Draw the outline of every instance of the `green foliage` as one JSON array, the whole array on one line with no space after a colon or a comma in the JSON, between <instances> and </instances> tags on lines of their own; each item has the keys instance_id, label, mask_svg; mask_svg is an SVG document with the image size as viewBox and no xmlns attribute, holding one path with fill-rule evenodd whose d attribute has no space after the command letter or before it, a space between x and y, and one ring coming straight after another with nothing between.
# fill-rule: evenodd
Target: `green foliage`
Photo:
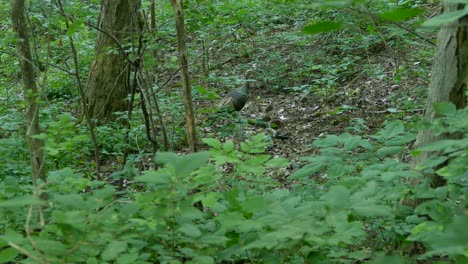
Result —
<instances>
[{"instance_id":1,"label":"green foliage","mask_svg":"<svg viewBox=\"0 0 468 264\"><path fill-rule=\"evenodd\" d=\"M461 263L468 260L467 248L468 240L468 234L463 226L468 220L468 215L466 211L467 203L468 177L466 165L468 161L468 117L468 107L457 111L454 105L450 103L438 103L435 108L440 117L433 122L429 127L436 135L447 133L458 135L459 139L440 140L419 148L416 153L429 151L432 155L417 166L417 168L432 171L447 181L447 185L431 189L417 188L416 196L426 200L415 209L418 214L427 215L428 219L418 224L413 230L411 235L408 239L412 241L423 241L428 248L425 256L447 255Z\"/></svg>"},{"instance_id":2,"label":"green foliage","mask_svg":"<svg viewBox=\"0 0 468 264\"><path fill-rule=\"evenodd\" d=\"M428 260L437 256L460 261L466 260L466 234L464 226L466 219L466 171L460 175L458 163L466 161L466 136L455 144L439 144L428 146L420 151L439 150L444 161L451 160L437 172L449 180L449 185L435 189L422 185L413 187L406 180L421 177L420 173L398 159L406 151L404 146L414 138L401 121L387 123L378 133L366 138L346 133L338 136L330 135L312 143L319 151L316 156L305 158L308 164L288 177L289 189L281 188L282 183L266 176L268 170L287 166L289 161L262 153L269 144L262 133L237 146L231 140L223 143L215 139L203 139L211 148L210 152L203 152L181 156L171 153L157 153L155 162L161 165L157 170L146 171L131 184L139 192L127 191L118 195L114 188L103 182L91 181L70 168L49 172L47 184L41 187L48 195L48 206L43 210L47 224L40 229L34 229L40 222L26 208L37 206L37 201L25 193L10 201L0 201L0 211L3 221L2 249L0 253L3 262L27 258L29 262L48 263L114 262L118 263L191 262L213 263L227 261L263 262L281 259L281 263L298 262L310 262L317 263L374 261L381 264L391 259L399 263L415 261L413 256L401 253L400 257L392 256L394 252L404 252L412 249L411 241L423 242L428 251L418 258ZM443 115L433 126L444 123L445 131L466 131L456 120L467 115L466 110L454 111L450 105L438 107ZM406 197L417 197L426 199L414 211L399 202ZM27 218L30 226L27 233L18 231Z\"/></svg>"},{"instance_id":3,"label":"green foliage","mask_svg":"<svg viewBox=\"0 0 468 264\"><path fill-rule=\"evenodd\" d=\"M64 22L52 1L31 1L29 18L34 38L34 59L46 105L41 114L48 165L47 183L42 182L34 189L31 182L26 141L23 137L24 124L21 88L17 83L20 77L12 44L12 34L1 29L1 53L0 96L3 103L0 108L0 262L43 263L332 263L406 263L443 261L461 263L467 262L466 204L467 124L467 109L457 110L452 104L435 105L440 118L432 124L423 124L437 134L459 134L462 138L439 141L421 148L413 153L430 152L430 157L415 168L406 162L408 147L415 137L406 111L419 108L422 95L413 100L402 88L394 92L395 108L387 109L389 120L381 130L371 135L361 135L362 131L369 131L363 119L357 118L349 130L360 134L328 135L312 142L316 155L303 158L305 165L284 179L290 161L264 153L271 143L264 134L258 134L241 143L208 138L203 140L210 151L182 156L171 153L157 153L155 170L137 169L145 165L148 146L142 116L136 110L134 120L127 120L123 113L117 122L98 127L96 131L103 158L120 158L127 149L132 152L124 167L110 176L127 182L118 188L105 181L91 181L87 175L93 166L90 160L91 145L87 130L67 112L76 112L77 89L72 75L68 36L76 37L80 72L87 73L93 57L95 31L83 25L84 20L96 24L99 1L65 1L65 11L75 19L66 33ZM240 84L239 73L255 64L261 70L256 77L259 83L276 92L283 90L330 96L361 74L367 77L402 84L408 76L426 76L427 67L422 62L432 54L416 37L397 25L414 29L427 14L422 11L427 1L272 1L260 0L248 1L227 0L223 1L184 1L193 75L195 100L214 100L217 93L211 87L237 88ZM173 14L168 1L157 1L158 19L157 30L144 37L148 53L144 54L145 71L154 68L167 75L178 68L177 55L173 50L174 37ZM173 149L182 143L185 137L182 112L183 105L176 90L165 89L165 77L152 88L151 93L159 92L158 98ZM379 53L379 47L414 50L404 58L415 62L399 62L392 78L379 63L362 63ZM245 120L235 115L231 123L219 128L222 136L242 133ZM430 188L425 174L435 173L447 181L446 187ZM327 113L336 116L355 110L356 106L343 104ZM0 21L6 26L9 6L4 0L0 5ZM400 201L417 198L421 203L414 209ZM456 13L449 18L442 15L432 22L448 22ZM202 68L198 60L209 56L202 76ZM47 201L39 200L36 195L47 193ZM121 127L127 122L131 123L129 132ZM414 180L421 180L417 187L409 184ZM142 11L149 6L149 1L143 1ZM133 142L126 143L126 133Z\"/></svg>"},{"instance_id":4,"label":"green foliage","mask_svg":"<svg viewBox=\"0 0 468 264\"><path fill-rule=\"evenodd\" d=\"M89 137L83 134L79 134L73 117L70 113L62 113L57 117L56 121L49 121L47 124L47 132L36 137L45 141L45 148L46 154L55 165L55 169L61 168L66 164L70 165L76 162L79 164L79 157L90 155Z\"/></svg>"}]
</instances>

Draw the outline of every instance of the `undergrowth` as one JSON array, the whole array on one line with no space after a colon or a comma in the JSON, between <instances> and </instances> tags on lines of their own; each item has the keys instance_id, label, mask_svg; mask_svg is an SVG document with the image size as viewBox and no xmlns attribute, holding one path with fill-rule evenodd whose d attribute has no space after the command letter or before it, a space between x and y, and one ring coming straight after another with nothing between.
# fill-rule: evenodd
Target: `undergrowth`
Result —
<instances>
[{"instance_id":1,"label":"undergrowth","mask_svg":"<svg viewBox=\"0 0 468 264\"><path fill-rule=\"evenodd\" d=\"M238 145L230 141L223 143L215 139L204 139L211 151L180 156L172 153L157 153L156 158L159 169L146 171L131 179L124 191L101 181L94 181L85 177L76 169L68 167L49 172L48 182L40 185L38 192L47 194L48 199L40 201L31 195L32 185L22 177L2 176L0 211L1 221L0 260L4 263L21 259L21 263L183 263L218 263L222 262L273 263L354 263L372 261L376 263L409 263L438 260L463 262L467 260L466 201L467 128L468 113L466 109L456 111L452 105L441 105L438 109L442 117L429 127L436 133L458 132L464 134L463 138L436 142L418 150L439 153L415 168L404 161L409 153L407 145L416 135L406 130L402 121L388 122L377 134L362 136L349 134L329 135L313 142L318 155L304 158L308 163L284 180L268 177L266 172L290 165L287 160L263 154L269 143L261 133ZM447 180L447 185L433 189L425 181L425 173L435 173ZM422 201L415 209L401 202L408 198ZM62 142L76 143L76 137L69 135ZM415 187L409 183L416 178L423 182Z\"/></svg>"}]
</instances>

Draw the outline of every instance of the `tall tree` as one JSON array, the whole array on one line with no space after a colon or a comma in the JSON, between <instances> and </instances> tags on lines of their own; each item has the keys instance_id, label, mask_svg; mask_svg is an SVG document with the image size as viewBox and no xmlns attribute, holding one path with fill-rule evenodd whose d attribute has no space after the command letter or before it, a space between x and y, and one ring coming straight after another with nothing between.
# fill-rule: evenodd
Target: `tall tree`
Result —
<instances>
[{"instance_id":1,"label":"tall tree","mask_svg":"<svg viewBox=\"0 0 468 264\"><path fill-rule=\"evenodd\" d=\"M39 118L39 106L38 102L39 96L38 90L35 79L35 70L31 55L27 24L25 17L24 4L24 0L11 0L11 17L14 30L17 36L17 49L24 89L24 93L27 106L26 119L27 124L26 135L29 145L30 157L30 161L32 169L33 179L33 183L36 185L38 179L46 180L45 176L44 161L44 141L33 137L40 133Z\"/></svg>"},{"instance_id":2,"label":"tall tree","mask_svg":"<svg viewBox=\"0 0 468 264\"><path fill-rule=\"evenodd\" d=\"M188 69L188 64L186 42L185 26L183 8L182 4L182 0L170 0L175 13L177 36L179 56L179 61L181 69L181 75L184 98L185 111L185 115L187 126L187 137L190 151L195 153L196 149L196 133L195 122L191 92Z\"/></svg>"},{"instance_id":3,"label":"tall tree","mask_svg":"<svg viewBox=\"0 0 468 264\"><path fill-rule=\"evenodd\" d=\"M428 121L433 121L436 117L436 112L433 104L440 102L451 102L455 104L458 110L466 107L466 87L468 84L468 17L464 16L456 21L442 26L437 37L437 44L436 53L433 66L429 88L428 98L425 111L424 119ZM444 135L436 136L429 130L424 130L419 133L415 143L415 147L423 146L427 144L454 135ZM465 9L465 4L444 4L444 13ZM416 157L414 162L418 163L427 157L427 153ZM435 185L444 184L440 179L436 178Z\"/></svg>"},{"instance_id":4,"label":"tall tree","mask_svg":"<svg viewBox=\"0 0 468 264\"><path fill-rule=\"evenodd\" d=\"M127 47L126 43L130 41L132 36L137 32L138 14L141 0L102 0L100 17L98 23L98 33L96 43L96 48L95 59L91 65L88 86L86 90L86 100L87 110L90 116L104 122L108 118L112 117L112 114L118 111L126 111L128 107L127 97L129 93L129 88L130 64L126 53Z\"/></svg>"}]
</instances>

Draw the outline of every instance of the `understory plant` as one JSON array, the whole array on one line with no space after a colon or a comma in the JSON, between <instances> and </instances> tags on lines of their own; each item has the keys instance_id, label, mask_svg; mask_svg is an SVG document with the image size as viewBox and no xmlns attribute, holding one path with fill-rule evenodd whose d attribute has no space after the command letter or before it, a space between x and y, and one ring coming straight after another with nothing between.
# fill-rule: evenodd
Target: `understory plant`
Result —
<instances>
[{"instance_id":1,"label":"understory plant","mask_svg":"<svg viewBox=\"0 0 468 264\"><path fill-rule=\"evenodd\" d=\"M269 143L264 134L257 135L238 146L230 141L223 143L214 139L204 139L211 151L180 156L173 153L158 153L155 158L159 168L142 172L132 180L124 191L101 181L92 181L82 175L79 171L69 168L49 172L47 183L43 183L36 191L47 193L48 200L39 200L28 194L21 194L7 200L3 196L0 205L1 222L0 257L2 263L18 261L22 263L216 263L224 262L271 263L352 263L373 261L377 263L412 263L423 260L467 261L467 235L463 225L466 221L466 124L459 120L468 120L466 110L456 111L447 106L443 117L434 123L437 133L464 132L463 139L444 141L422 148L418 151L438 151L439 155L415 168L406 162L409 153L407 145L414 139L414 134L407 131L401 121L388 122L377 134L362 136L347 134L326 136L313 142L318 154L304 159L307 164L284 180L269 177L270 172L289 166L287 159L273 157L264 153ZM435 189L423 184L414 187L409 180L423 177L433 166L444 164L433 171L447 180L447 185ZM400 202L408 197L422 199L422 203L414 209Z\"/></svg>"}]
</instances>

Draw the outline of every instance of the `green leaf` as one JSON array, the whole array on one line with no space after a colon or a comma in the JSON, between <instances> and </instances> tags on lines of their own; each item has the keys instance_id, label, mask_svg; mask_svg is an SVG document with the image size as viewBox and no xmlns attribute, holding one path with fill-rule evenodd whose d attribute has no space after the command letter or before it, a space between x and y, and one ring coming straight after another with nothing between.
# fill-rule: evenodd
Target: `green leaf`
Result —
<instances>
[{"instance_id":1,"label":"green leaf","mask_svg":"<svg viewBox=\"0 0 468 264\"><path fill-rule=\"evenodd\" d=\"M27 195L29 196L25 196L13 198L6 201L0 201L0 208L15 207L19 207L35 205L45 205L45 202L40 200L32 195Z\"/></svg>"},{"instance_id":2,"label":"green leaf","mask_svg":"<svg viewBox=\"0 0 468 264\"><path fill-rule=\"evenodd\" d=\"M315 140L312 145L315 147L321 147L321 148L338 146L340 143L340 139L338 136L334 135L329 135L324 138L325 139Z\"/></svg>"},{"instance_id":3,"label":"green leaf","mask_svg":"<svg viewBox=\"0 0 468 264\"><path fill-rule=\"evenodd\" d=\"M421 25L424 27L438 27L443 25L446 24L454 22L468 14L468 10L466 9L461 9L463 10L459 10L442 14L434 17L428 20Z\"/></svg>"},{"instance_id":4,"label":"green leaf","mask_svg":"<svg viewBox=\"0 0 468 264\"><path fill-rule=\"evenodd\" d=\"M202 141L206 144L212 148L216 150L221 150L222 146L221 142L219 140L211 138L203 138Z\"/></svg>"},{"instance_id":5,"label":"green leaf","mask_svg":"<svg viewBox=\"0 0 468 264\"><path fill-rule=\"evenodd\" d=\"M183 224L178 230L183 233L187 235L188 236L195 238L200 237L202 234L198 226L191 224Z\"/></svg>"},{"instance_id":6,"label":"green leaf","mask_svg":"<svg viewBox=\"0 0 468 264\"><path fill-rule=\"evenodd\" d=\"M354 136L348 133L345 133L340 136L340 138L341 140L344 145L344 149L347 151L351 151L355 149L361 145L362 139L360 136Z\"/></svg>"},{"instance_id":7,"label":"green leaf","mask_svg":"<svg viewBox=\"0 0 468 264\"><path fill-rule=\"evenodd\" d=\"M410 8L397 8L390 11L380 14L380 18L393 21L403 21L416 16L422 12L424 11L422 9Z\"/></svg>"},{"instance_id":8,"label":"green leaf","mask_svg":"<svg viewBox=\"0 0 468 264\"><path fill-rule=\"evenodd\" d=\"M230 140L226 142L223 147L224 152L229 153L231 153L234 149L234 145L233 141Z\"/></svg>"},{"instance_id":9,"label":"green leaf","mask_svg":"<svg viewBox=\"0 0 468 264\"><path fill-rule=\"evenodd\" d=\"M379 157L385 157L394 155L398 154L404 150L405 148L403 147L395 146L393 147L386 147L378 149L376 153Z\"/></svg>"},{"instance_id":10,"label":"green leaf","mask_svg":"<svg viewBox=\"0 0 468 264\"><path fill-rule=\"evenodd\" d=\"M215 261L212 257L208 256L197 256L190 261L186 263L195 264L214 264L215 262Z\"/></svg>"},{"instance_id":11,"label":"green leaf","mask_svg":"<svg viewBox=\"0 0 468 264\"><path fill-rule=\"evenodd\" d=\"M417 151L423 151L427 152L438 151L449 152L461 148L459 147L464 147L464 146L460 144L460 140L452 140L448 139L446 140L440 140L418 148Z\"/></svg>"},{"instance_id":12,"label":"green leaf","mask_svg":"<svg viewBox=\"0 0 468 264\"><path fill-rule=\"evenodd\" d=\"M188 176L192 172L206 164L210 155L210 152L201 152L193 153L183 156L178 156L177 154L168 152L159 152L156 156L155 162L161 164L171 164L175 170L177 176Z\"/></svg>"},{"instance_id":13,"label":"green leaf","mask_svg":"<svg viewBox=\"0 0 468 264\"><path fill-rule=\"evenodd\" d=\"M448 115L453 114L457 112L456 106L453 103L449 102L442 102L438 103L434 103L433 105L435 110L437 114L444 115Z\"/></svg>"},{"instance_id":14,"label":"green leaf","mask_svg":"<svg viewBox=\"0 0 468 264\"><path fill-rule=\"evenodd\" d=\"M69 26L68 30L66 34L70 37L71 36L76 32L83 28L83 21L79 20L78 20L71 23L70 22Z\"/></svg>"},{"instance_id":15,"label":"green leaf","mask_svg":"<svg viewBox=\"0 0 468 264\"><path fill-rule=\"evenodd\" d=\"M202 152L192 153L181 157L176 161L178 161L176 165L176 171L177 175L181 175L188 174L192 172L206 164L207 164L210 154L210 152Z\"/></svg>"},{"instance_id":16,"label":"green leaf","mask_svg":"<svg viewBox=\"0 0 468 264\"><path fill-rule=\"evenodd\" d=\"M121 253L126 251L128 246L126 241L111 241L106 247L102 253L101 256L104 261L108 261L116 259L118 255L122 254Z\"/></svg>"},{"instance_id":17,"label":"green leaf","mask_svg":"<svg viewBox=\"0 0 468 264\"><path fill-rule=\"evenodd\" d=\"M207 194L206 194L204 198L202 200L203 206L208 207L213 207L217 204L218 200L222 198L222 194L221 194L217 192L211 192Z\"/></svg>"},{"instance_id":18,"label":"green leaf","mask_svg":"<svg viewBox=\"0 0 468 264\"><path fill-rule=\"evenodd\" d=\"M371 202L362 202L360 203L352 206L352 209L355 211L356 215L364 217L377 217L390 216L392 215L392 211L389 207L381 205L377 205Z\"/></svg>"},{"instance_id":19,"label":"green leaf","mask_svg":"<svg viewBox=\"0 0 468 264\"><path fill-rule=\"evenodd\" d=\"M134 253L130 254L123 254L118 257L116 261L117 261L116 264L131 264L136 263L134 262L138 259L138 255L137 253Z\"/></svg>"},{"instance_id":20,"label":"green leaf","mask_svg":"<svg viewBox=\"0 0 468 264\"><path fill-rule=\"evenodd\" d=\"M66 254L67 250L67 249L62 242L52 240L42 239L35 239L35 243L37 246L39 250L48 255L58 256L62 256Z\"/></svg>"},{"instance_id":21,"label":"green leaf","mask_svg":"<svg viewBox=\"0 0 468 264\"><path fill-rule=\"evenodd\" d=\"M10 242L16 243L17 244L21 244L24 239L23 235L11 229L6 229L5 233L1 236L0 237L0 238L9 243Z\"/></svg>"},{"instance_id":22,"label":"green leaf","mask_svg":"<svg viewBox=\"0 0 468 264\"><path fill-rule=\"evenodd\" d=\"M326 201L327 204L334 207L341 208L346 204L347 204L349 200L350 192L346 187L339 185L335 186L332 186L328 192L320 198L321 200Z\"/></svg>"},{"instance_id":23,"label":"green leaf","mask_svg":"<svg viewBox=\"0 0 468 264\"><path fill-rule=\"evenodd\" d=\"M10 247L0 251L0 262L3 263L10 263L8 262L14 263L15 258L19 255L19 252L15 249Z\"/></svg>"},{"instance_id":24,"label":"green leaf","mask_svg":"<svg viewBox=\"0 0 468 264\"><path fill-rule=\"evenodd\" d=\"M308 34L315 34L319 33L335 31L341 28L341 23L334 22L330 21L322 21L309 25L305 26L302 30L303 33Z\"/></svg>"},{"instance_id":25,"label":"green leaf","mask_svg":"<svg viewBox=\"0 0 468 264\"><path fill-rule=\"evenodd\" d=\"M370 264L390 264L388 263L395 264L402 264L407 263L404 259L404 258L398 255L391 255L387 256L380 256L374 259Z\"/></svg>"},{"instance_id":26,"label":"green leaf","mask_svg":"<svg viewBox=\"0 0 468 264\"><path fill-rule=\"evenodd\" d=\"M265 163L266 168L267 167L274 168L280 168L288 166L290 163L288 159L284 158L273 158Z\"/></svg>"},{"instance_id":27,"label":"green leaf","mask_svg":"<svg viewBox=\"0 0 468 264\"><path fill-rule=\"evenodd\" d=\"M384 129L380 131L381 134L384 139L390 139L396 137L396 136L401 134L404 133L405 129L404 128L404 124L401 120L397 120L387 124L388 125L385 125Z\"/></svg>"},{"instance_id":28,"label":"green leaf","mask_svg":"<svg viewBox=\"0 0 468 264\"><path fill-rule=\"evenodd\" d=\"M65 208L72 210L79 209L83 209L86 207L82 196L78 194L68 194L64 195L56 194L54 197L54 201L56 202Z\"/></svg>"},{"instance_id":29,"label":"green leaf","mask_svg":"<svg viewBox=\"0 0 468 264\"><path fill-rule=\"evenodd\" d=\"M327 160L322 157L319 157L314 159L311 163L296 171L287 178L290 180L298 179L314 175L317 172L324 168L326 164Z\"/></svg>"},{"instance_id":30,"label":"green leaf","mask_svg":"<svg viewBox=\"0 0 468 264\"><path fill-rule=\"evenodd\" d=\"M432 168L436 167L441 164L448 160L448 157L442 156L443 157L434 156L430 156L424 160L415 167L415 169L419 170L423 170L428 168Z\"/></svg>"}]
</instances>

